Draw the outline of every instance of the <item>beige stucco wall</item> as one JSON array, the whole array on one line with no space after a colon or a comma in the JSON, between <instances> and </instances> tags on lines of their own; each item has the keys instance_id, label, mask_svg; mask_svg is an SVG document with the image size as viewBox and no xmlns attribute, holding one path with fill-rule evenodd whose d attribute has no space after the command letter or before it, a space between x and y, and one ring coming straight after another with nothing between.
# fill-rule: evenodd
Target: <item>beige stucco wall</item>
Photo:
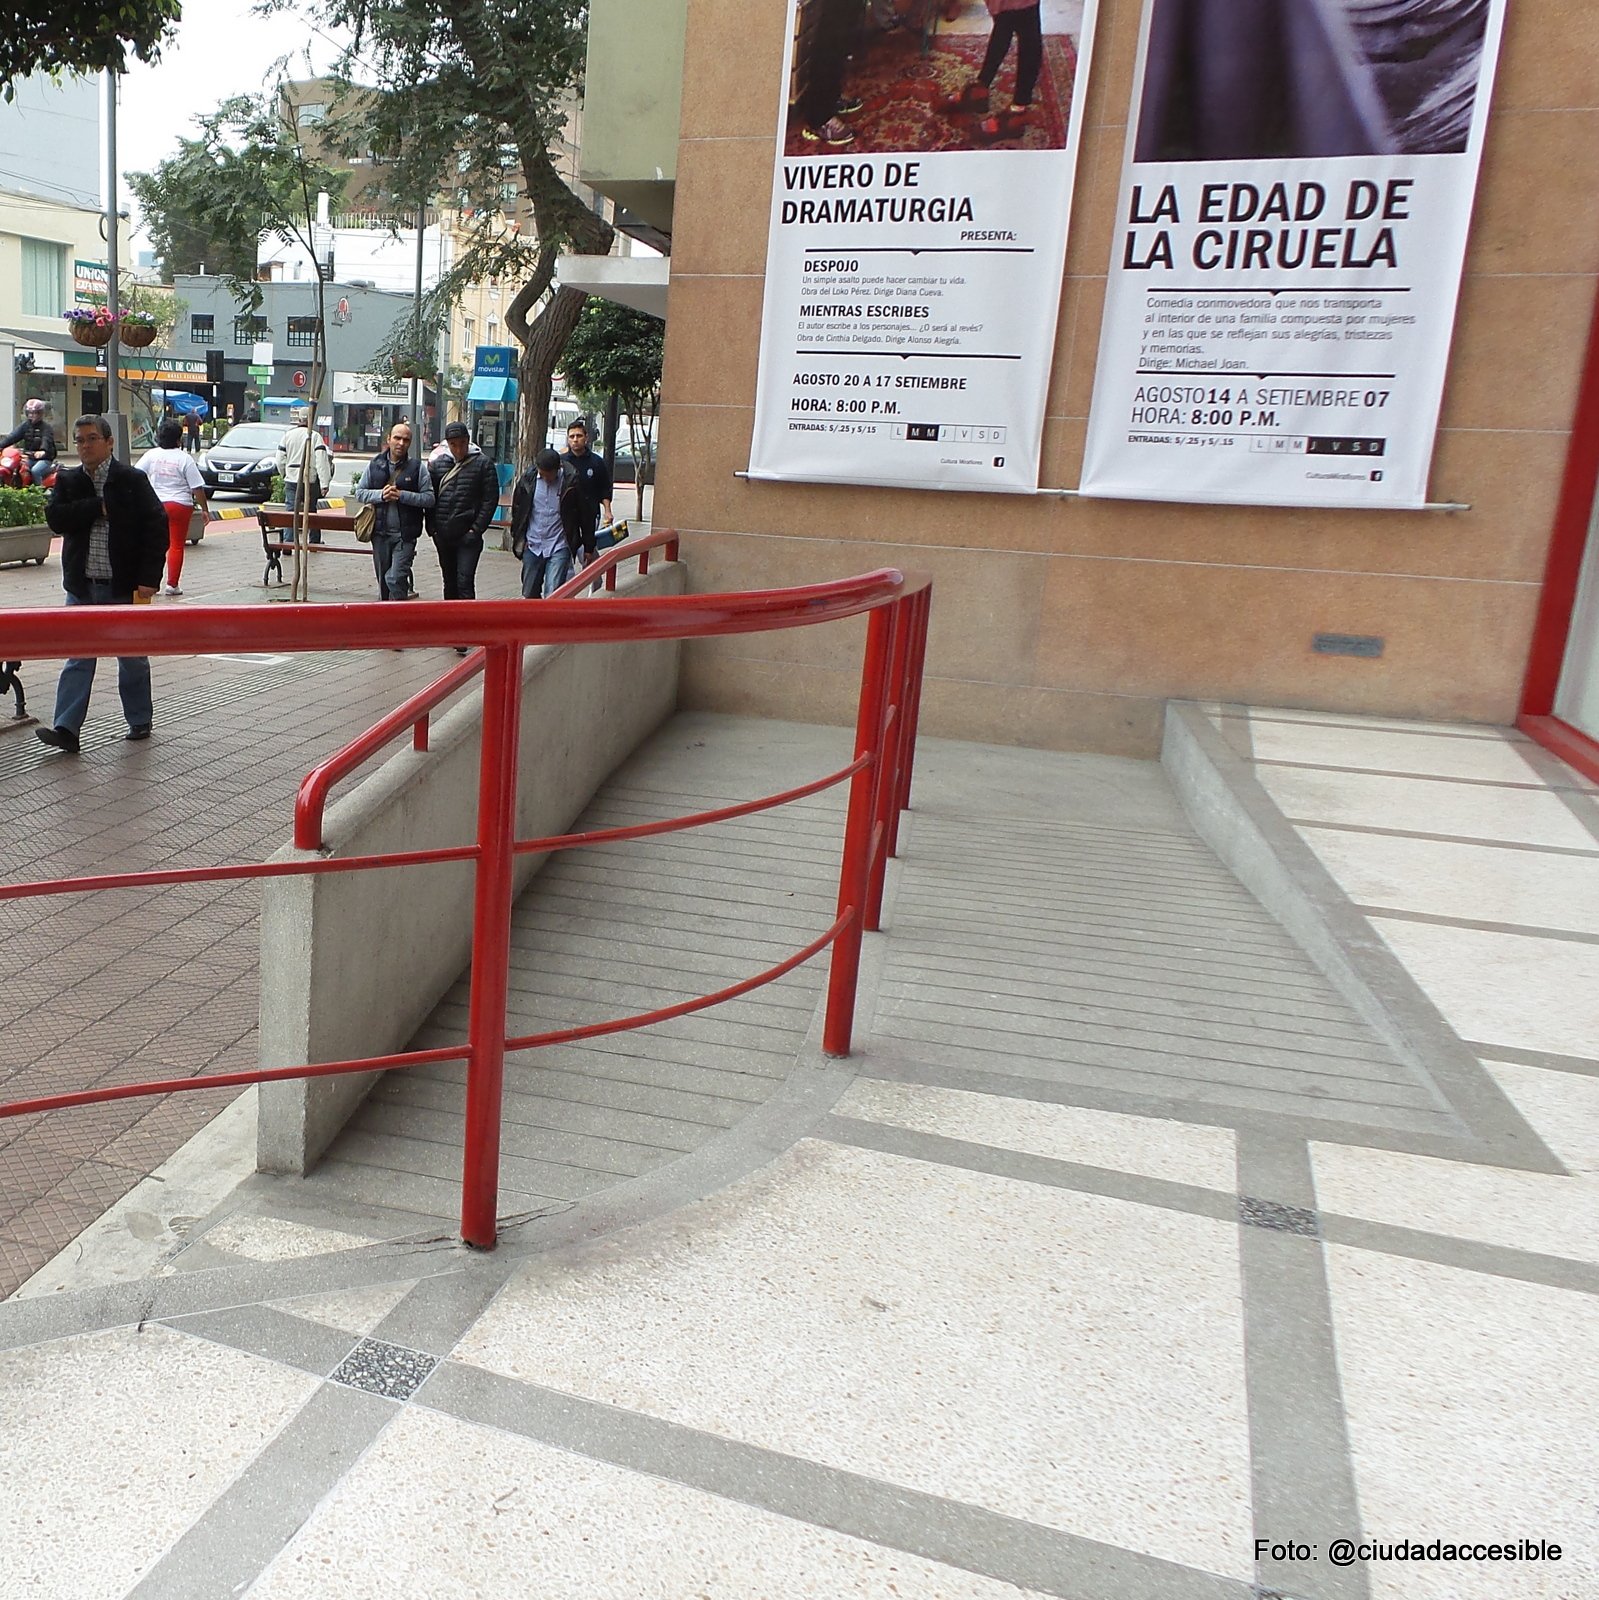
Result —
<instances>
[{"instance_id":1,"label":"beige stucco wall","mask_svg":"<svg viewBox=\"0 0 1599 1600\"><path fill-rule=\"evenodd\" d=\"M656 519L687 534L697 588L739 588L808 581L888 564L931 570L937 581L924 730L950 736L1154 755L1166 697L1196 697L1500 722L1515 714L1599 270L1599 11L1591 0L1519 0L1510 11L1433 477L1435 498L1472 504L1456 515L1201 507L747 483L732 476L748 462L785 8L739 0L690 0ZM1093 376L1141 6L1139 0L1102 0L1043 453L1042 483L1077 484ZM685 660L684 705L843 721L853 693L856 637L805 630L692 646ZM1311 654L1315 631L1385 635L1388 648L1378 662ZM728 39L738 38L738 70L730 70Z\"/></svg>"}]
</instances>

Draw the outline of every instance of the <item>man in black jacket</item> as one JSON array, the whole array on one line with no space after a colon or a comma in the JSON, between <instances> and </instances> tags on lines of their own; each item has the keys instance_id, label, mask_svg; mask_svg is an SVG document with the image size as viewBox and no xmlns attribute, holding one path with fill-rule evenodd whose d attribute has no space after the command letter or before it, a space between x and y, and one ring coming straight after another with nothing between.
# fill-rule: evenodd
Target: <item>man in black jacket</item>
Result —
<instances>
[{"instance_id":1,"label":"man in black jacket","mask_svg":"<svg viewBox=\"0 0 1599 1600\"><path fill-rule=\"evenodd\" d=\"M483 549L484 532L493 519L499 503L499 480L493 464L479 451L473 451L466 425L451 421L444 430L445 446L428 463L436 500L425 521L438 553L445 599L475 599L475 574Z\"/></svg>"},{"instance_id":2,"label":"man in black jacket","mask_svg":"<svg viewBox=\"0 0 1599 1600\"><path fill-rule=\"evenodd\" d=\"M63 580L68 605L149 603L159 588L168 539L166 512L147 475L114 459L111 425L103 415L80 416L74 426L74 439L81 466L61 474L46 508L47 523L62 539ZM93 657L68 659L59 679L53 726L36 730L39 740L64 753L77 754L97 664ZM130 742L149 738L153 721L149 659L119 658L118 685Z\"/></svg>"},{"instance_id":3,"label":"man in black jacket","mask_svg":"<svg viewBox=\"0 0 1599 1600\"><path fill-rule=\"evenodd\" d=\"M533 466L519 479L513 494L511 530L513 551L522 559L522 591L524 599L547 597L570 577L579 547L584 551L584 564L596 557L593 529L585 527L583 505L576 473L551 448L540 451Z\"/></svg>"}]
</instances>

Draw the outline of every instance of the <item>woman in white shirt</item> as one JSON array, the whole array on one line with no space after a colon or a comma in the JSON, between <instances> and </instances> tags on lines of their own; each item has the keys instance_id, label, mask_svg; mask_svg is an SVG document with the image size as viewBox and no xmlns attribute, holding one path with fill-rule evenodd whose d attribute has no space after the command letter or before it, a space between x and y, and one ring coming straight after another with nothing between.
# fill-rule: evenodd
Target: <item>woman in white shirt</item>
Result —
<instances>
[{"instance_id":1,"label":"woman in white shirt","mask_svg":"<svg viewBox=\"0 0 1599 1600\"><path fill-rule=\"evenodd\" d=\"M209 521L208 497L201 472L192 455L182 448L183 430L181 421L170 419L160 423L157 434L157 447L146 453L137 465L149 478L167 513L169 536L166 596L181 595L179 584L192 512L197 503Z\"/></svg>"}]
</instances>

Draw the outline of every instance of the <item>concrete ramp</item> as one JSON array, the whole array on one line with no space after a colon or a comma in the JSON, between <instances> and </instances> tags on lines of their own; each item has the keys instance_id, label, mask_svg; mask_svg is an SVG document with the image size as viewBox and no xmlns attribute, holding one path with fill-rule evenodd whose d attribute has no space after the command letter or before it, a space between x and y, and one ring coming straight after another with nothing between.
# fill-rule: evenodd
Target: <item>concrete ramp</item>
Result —
<instances>
[{"instance_id":1,"label":"concrete ramp","mask_svg":"<svg viewBox=\"0 0 1599 1600\"><path fill-rule=\"evenodd\" d=\"M785 1147L823 1116L851 1075L1287 1135L1444 1153L1472 1146L1471 1124L1422 1059L1370 1022L1193 830L1168 772L1154 763L926 741L886 903L883 937L867 939L856 1056L829 1080L817 1048L824 961L731 1004L647 1029L516 1056L507 1065L501 1215L529 1218L618 1195L668 1209ZM845 796L835 791L790 808L684 834L568 852L549 862L517 903L509 1020L513 1034L577 1025L667 1005L732 984L786 957L826 926L833 910ZM464 1121L464 1070L444 1066L388 1075L304 1180L256 1179L250 1203L309 1223L381 1236L455 1227ZM578 823L580 829L624 825L726 804L801 783L848 761L845 730L697 715L676 716L605 784ZM414 1038L419 1049L463 1040L471 975L464 972ZM759 1113L762 1145L730 1166L714 1154Z\"/></svg>"}]
</instances>

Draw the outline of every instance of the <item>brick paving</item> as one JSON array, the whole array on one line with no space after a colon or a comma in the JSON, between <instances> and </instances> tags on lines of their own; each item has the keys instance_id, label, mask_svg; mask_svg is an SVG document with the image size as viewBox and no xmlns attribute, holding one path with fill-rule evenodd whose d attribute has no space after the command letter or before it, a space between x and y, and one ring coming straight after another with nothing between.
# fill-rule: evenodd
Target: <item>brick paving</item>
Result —
<instances>
[{"instance_id":1,"label":"brick paving","mask_svg":"<svg viewBox=\"0 0 1599 1600\"><path fill-rule=\"evenodd\" d=\"M18 882L116 870L261 861L289 840L294 792L306 770L455 662L450 651L405 652L363 652L292 659L167 658L154 660L156 731L148 745L125 744L112 662L101 665L81 757L63 758L38 745L29 727L0 732L0 880ZM255 1064L258 999L258 891L250 884L214 884L0 902L0 1100L113 1084L247 1069ZM236 1090L153 1097L0 1122L0 1297L7 1295L228 1104ZM264 603L260 536L249 522L219 525L187 553L182 598L157 605ZM329 553L311 558L313 601L374 598L370 562ZM0 609L61 604L59 553L40 568L0 568ZM32 662L22 669L31 712L48 721L59 663ZM479 593L508 598L518 592L515 560L491 549L480 568ZM432 546L424 540L417 559L417 586L427 598L441 593Z\"/></svg>"}]
</instances>

